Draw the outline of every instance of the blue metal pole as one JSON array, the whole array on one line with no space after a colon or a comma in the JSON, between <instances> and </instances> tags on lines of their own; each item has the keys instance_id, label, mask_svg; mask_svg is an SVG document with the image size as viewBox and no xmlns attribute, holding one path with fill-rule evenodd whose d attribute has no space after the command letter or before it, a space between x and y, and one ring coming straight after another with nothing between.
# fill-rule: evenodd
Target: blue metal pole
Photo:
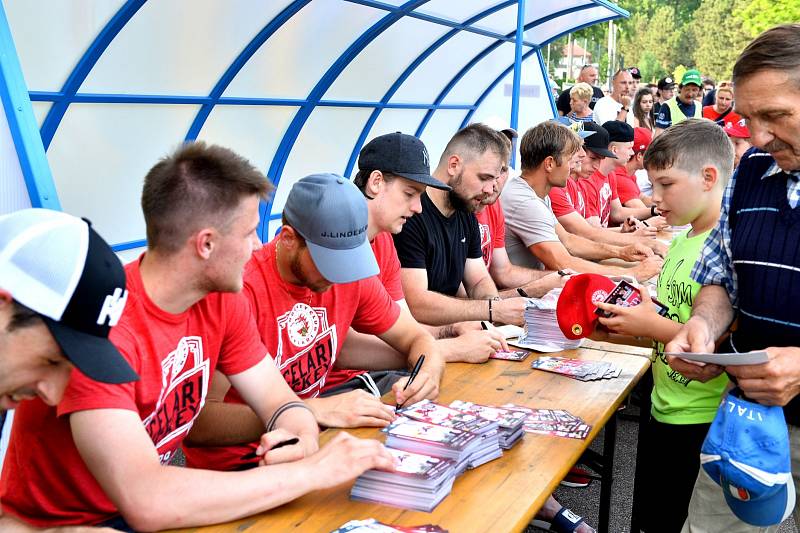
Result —
<instances>
[{"instance_id":1,"label":"blue metal pole","mask_svg":"<svg viewBox=\"0 0 800 533\"><path fill-rule=\"evenodd\" d=\"M515 56L512 95L510 125L516 130L518 126L520 91L522 68L522 46L524 26L525 0L518 0L517 7L517 23L515 43ZM514 142L512 147L511 158L511 166L516 167L516 142Z\"/></svg>"},{"instance_id":2,"label":"blue metal pole","mask_svg":"<svg viewBox=\"0 0 800 533\"><path fill-rule=\"evenodd\" d=\"M61 210L55 187L21 68L4 9L0 3L0 98L6 117L11 137L15 147L20 167L26 186L31 206Z\"/></svg>"}]
</instances>

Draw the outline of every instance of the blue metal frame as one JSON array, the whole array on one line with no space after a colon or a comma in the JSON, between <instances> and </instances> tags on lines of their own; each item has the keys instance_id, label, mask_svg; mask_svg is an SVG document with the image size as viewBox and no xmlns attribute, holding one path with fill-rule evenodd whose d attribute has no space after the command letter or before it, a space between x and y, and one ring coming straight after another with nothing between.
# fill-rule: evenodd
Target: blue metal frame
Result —
<instances>
[{"instance_id":1,"label":"blue metal frame","mask_svg":"<svg viewBox=\"0 0 800 533\"><path fill-rule=\"evenodd\" d=\"M389 101L413 72L431 55L454 36L458 35L460 28L455 28L438 39L414 59L410 64L398 77L381 99L381 103L388 103ZM358 156L371 130L378 118L383 108L376 108L366 122L355 144L350 157L343 173L344 176L350 176L357 161ZM507 0L478 14L464 22L464 25L472 24L500 10L515 4L518 0Z\"/></svg>"},{"instance_id":2,"label":"blue metal frame","mask_svg":"<svg viewBox=\"0 0 800 533\"><path fill-rule=\"evenodd\" d=\"M501 72L487 87L481 94L476 101L474 105L474 109L468 112L459 127L459 129L464 127L469 124L474 113L479 109L481 104L501 81L511 72L514 67L514 64L512 64ZM538 52L541 49L531 49L521 56L521 62L523 62L531 55Z\"/></svg>"},{"instance_id":3,"label":"blue metal frame","mask_svg":"<svg viewBox=\"0 0 800 533\"><path fill-rule=\"evenodd\" d=\"M310 0L297 0L289 5L263 27L245 47L229 66L217 82L209 95L209 102L204 104L198 112L187 133L185 139L187 141L196 139L204 124L214 107L219 101L223 93L248 61L269 38L292 17L310 2Z\"/></svg>"},{"instance_id":4,"label":"blue metal frame","mask_svg":"<svg viewBox=\"0 0 800 533\"><path fill-rule=\"evenodd\" d=\"M399 9L390 13L382 18L358 37L325 73L312 90L307 98L307 102L299 109L284 135L272 160L266 175L277 185L280 180L282 172L292 148L306 122L322 97L338 77L357 55L376 38L404 16L429 0L408 0ZM263 215L260 234L263 241L267 226ZM274 197L271 197L266 206L266 213L271 214L272 205Z\"/></svg>"},{"instance_id":5,"label":"blue metal frame","mask_svg":"<svg viewBox=\"0 0 800 533\"><path fill-rule=\"evenodd\" d=\"M440 105L444 99L460 80L478 63L501 45L505 41L497 41L484 49L471 59L444 87L433 103L436 105ZM565 9L533 21L524 25L523 30L527 31L539 25L561 16L596 7L595 3L590 3ZM426 113L416 131L415 136L420 137L433 115L434 110L431 110ZM516 31L508 34L510 36L516 34Z\"/></svg>"},{"instance_id":6,"label":"blue metal frame","mask_svg":"<svg viewBox=\"0 0 800 533\"><path fill-rule=\"evenodd\" d=\"M115 38L128 22L142 6L146 0L128 0L117 12L100 32L85 52L67 79L60 92L63 97L52 106L43 122L41 129L41 137L45 150L47 150L62 119L75 94L110 43Z\"/></svg>"},{"instance_id":7,"label":"blue metal frame","mask_svg":"<svg viewBox=\"0 0 800 533\"><path fill-rule=\"evenodd\" d=\"M71 98L71 103L111 103L158 104L169 105L173 104L192 105L206 104L214 100L209 97L199 96L130 94L96 93L78 93ZM321 100L316 105L320 107L388 108L401 109L429 109L434 108L433 104L397 102L399 103L362 101L332 100ZM302 107L308 101L299 99L276 98L236 97L223 97L215 100L215 104L265 106L287 106ZM57 102L62 98L58 93L39 91L29 91L31 101L40 101ZM452 109L471 109L470 104L445 104L437 108ZM188 138L184 140L194 140L194 138Z\"/></svg>"},{"instance_id":8,"label":"blue metal frame","mask_svg":"<svg viewBox=\"0 0 800 533\"><path fill-rule=\"evenodd\" d=\"M472 27L465 22L459 22L422 13L409 12L405 16L448 27L460 29L467 32L509 42L514 42L514 38L499 33ZM399 7L373 0L344 0L352 3L393 12L400 11ZM537 45L534 43L523 41L523 46L533 47Z\"/></svg>"},{"instance_id":9,"label":"blue metal frame","mask_svg":"<svg viewBox=\"0 0 800 533\"><path fill-rule=\"evenodd\" d=\"M525 0L518 0L517 11L517 24L515 44L515 51L514 70L512 90L512 97L510 117L510 125L512 129L518 130L518 124L520 91L522 68L522 39L524 27L524 18ZM510 166L516 167L516 143L513 143L513 148L511 152L511 157Z\"/></svg>"},{"instance_id":10,"label":"blue metal frame","mask_svg":"<svg viewBox=\"0 0 800 533\"><path fill-rule=\"evenodd\" d=\"M2 3L0 5L0 96L11 136L32 207L40 207L61 210L60 204L39 132L11 33Z\"/></svg>"},{"instance_id":11,"label":"blue metal frame","mask_svg":"<svg viewBox=\"0 0 800 533\"><path fill-rule=\"evenodd\" d=\"M547 91L548 96L548 100L550 104L551 110L554 118L558 116L558 113L555 101L553 96L552 89L550 82L549 74L546 67L541 51L541 47L537 51L537 57L544 84Z\"/></svg>"},{"instance_id":12,"label":"blue metal frame","mask_svg":"<svg viewBox=\"0 0 800 533\"><path fill-rule=\"evenodd\" d=\"M186 134L185 141L197 138L215 105L289 106L299 108L281 141L267 172L274 183L278 184L290 152L310 115L316 107L353 107L373 109L354 147L343 174L348 175L352 172L358 153L383 109L415 109L427 111L415 134L421 135L436 109L467 110L463 125L467 123L488 95L513 68L515 72L511 114L511 126L517 126L519 112L519 98L522 61L537 52L540 68L544 69L540 47L569 32L612 19L629 16L628 12L606 0L592 0L586 4L569 8L523 25L525 0L505 0L462 22L413 11L429 0L411 0L398 7L376 0L344 0L351 3L387 11L386 15L356 39L325 73L305 99L273 98L222 97L223 93L248 61L278 29L312 0L294 0L265 25L240 53L217 82L208 96L183 96L148 94L139 95L78 93L80 87L111 42L138 11L146 0L127 0L95 38L75 67L59 92L31 91L28 101L48 101L53 103L41 126L42 154L48 148L70 104L83 103L186 104L201 106ZM425 50L404 70L379 102L373 102L321 99L329 88L358 54L385 30L405 16L451 28L448 32ZM437 49L462 30L497 40L468 62L444 88L432 103L390 103L391 99L412 73ZM479 62L504 42L515 42L515 62L492 82L473 104L443 104L444 99L460 80ZM594 7L603 7L617 14L566 31L540 44L524 41L524 32L554 18ZM517 3L517 30L506 35L471 26L476 21ZM271 215L272 201L262 206L262 223L260 234L264 239L267 221L279 218L280 214ZM45 157L44 162L51 192L46 195L58 202ZM118 244L119 249L129 249L144 244L144 240ZM28 184L29 189L41 190L41 183ZM549 87L547 76L543 69L545 84ZM523 52L524 46L532 49Z\"/></svg>"}]
</instances>

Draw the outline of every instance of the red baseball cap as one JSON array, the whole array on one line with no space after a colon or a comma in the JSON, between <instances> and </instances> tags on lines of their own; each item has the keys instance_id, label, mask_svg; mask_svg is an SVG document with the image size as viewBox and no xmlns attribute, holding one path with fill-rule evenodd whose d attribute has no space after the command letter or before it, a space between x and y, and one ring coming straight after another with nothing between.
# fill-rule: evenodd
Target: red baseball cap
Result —
<instances>
[{"instance_id":1,"label":"red baseball cap","mask_svg":"<svg viewBox=\"0 0 800 533\"><path fill-rule=\"evenodd\" d=\"M559 326L563 334L570 339L577 339L585 337L591 334L595 327L598 317L595 313L596 307L595 302L604 300L616 285L613 281L603 275L593 274L578 274L570 277L564 286L558 299L556 313Z\"/></svg>"},{"instance_id":2,"label":"red baseball cap","mask_svg":"<svg viewBox=\"0 0 800 533\"><path fill-rule=\"evenodd\" d=\"M634 142L633 147L634 153L644 152L649 146L652 141L652 134L649 129L638 127L634 128Z\"/></svg>"},{"instance_id":3,"label":"red baseball cap","mask_svg":"<svg viewBox=\"0 0 800 533\"><path fill-rule=\"evenodd\" d=\"M743 118L737 121L725 121L724 125L724 129L728 136L736 138L748 138L751 136L748 128L744 119Z\"/></svg>"}]
</instances>

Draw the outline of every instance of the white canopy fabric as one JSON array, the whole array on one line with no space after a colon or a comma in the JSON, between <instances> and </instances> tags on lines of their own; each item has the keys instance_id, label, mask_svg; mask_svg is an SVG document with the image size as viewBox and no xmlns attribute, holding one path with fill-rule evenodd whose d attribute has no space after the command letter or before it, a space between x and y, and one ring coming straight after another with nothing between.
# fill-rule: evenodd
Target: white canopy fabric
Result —
<instances>
[{"instance_id":1,"label":"white canopy fabric","mask_svg":"<svg viewBox=\"0 0 800 533\"><path fill-rule=\"evenodd\" d=\"M549 85L540 48L568 32L629 14L606 0L426 0L150 0L73 0L67 3L44 0L2 0L0 34L15 50L26 93L21 96L6 58L0 92L17 152L32 145L31 132L39 133L48 165L20 165L31 204L54 207L89 218L119 252L144 246L144 223L138 206L143 176L154 162L184 140L200 139L229 146L261 167L277 187L273 200L263 208L262 240L268 240L278 225L281 209L293 182L311 172L328 171L353 176L359 149L374 136L393 131L416 134L426 143L434 163L450 136L463 125L497 115L521 130L555 114ZM8 115L9 108L20 104L33 112Z\"/></svg>"}]
</instances>

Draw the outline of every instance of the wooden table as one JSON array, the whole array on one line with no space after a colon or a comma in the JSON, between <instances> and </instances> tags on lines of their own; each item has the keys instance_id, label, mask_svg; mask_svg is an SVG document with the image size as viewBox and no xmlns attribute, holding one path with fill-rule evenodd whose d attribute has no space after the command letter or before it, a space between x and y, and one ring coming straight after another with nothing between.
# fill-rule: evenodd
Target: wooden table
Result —
<instances>
[{"instance_id":1,"label":"wooden table","mask_svg":"<svg viewBox=\"0 0 800 533\"><path fill-rule=\"evenodd\" d=\"M449 364L441 389L440 403L448 403L457 399L497 405L511 402L531 407L565 409L582 418L594 427L586 441L526 433L521 441L501 458L466 473L456 479L452 492L430 513L398 509L389 506L351 501L349 495L352 482L335 488L312 493L273 510L233 522L200 528L190 528L182 531L212 533L301 531L305 533L328 533L350 520L370 518L399 525L437 524L453 533L523 531L546 500L605 424L614 417L617 408L650 365L643 348L608 345L617 351L605 350L602 343L589 343L596 348L583 348L555 354L582 359L610 361L623 368L620 378L583 382L554 374L532 370L529 365L535 353L524 362L493 360L481 365ZM604 479L601 500L605 500L605 517L601 516L607 530L611 479ZM377 429L348 430L356 436L384 439ZM321 442L329 440L336 432L330 430L322 433ZM603 467L610 477L610 462ZM606 452L609 438L607 429Z\"/></svg>"}]
</instances>

